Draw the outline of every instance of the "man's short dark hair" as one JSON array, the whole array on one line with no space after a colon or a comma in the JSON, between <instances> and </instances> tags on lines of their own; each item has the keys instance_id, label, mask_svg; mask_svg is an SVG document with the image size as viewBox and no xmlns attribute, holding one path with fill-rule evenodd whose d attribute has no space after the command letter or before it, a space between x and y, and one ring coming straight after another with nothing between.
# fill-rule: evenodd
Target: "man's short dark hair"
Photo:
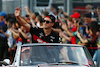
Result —
<instances>
[{"instance_id":1,"label":"man's short dark hair","mask_svg":"<svg viewBox=\"0 0 100 67\"><path fill-rule=\"evenodd\" d=\"M86 13L85 12L84 17L91 18L92 16L92 14L90 13Z\"/></svg>"},{"instance_id":2,"label":"man's short dark hair","mask_svg":"<svg viewBox=\"0 0 100 67\"><path fill-rule=\"evenodd\" d=\"M37 12L35 12L35 16L38 16L40 14Z\"/></svg>"},{"instance_id":3,"label":"man's short dark hair","mask_svg":"<svg viewBox=\"0 0 100 67\"><path fill-rule=\"evenodd\" d=\"M29 17L29 15L25 15L25 17Z\"/></svg>"},{"instance_id":4,"label":"man's short dark hair","mask_svg":"<svg viewBox=\"0 0 100 67\"><path fill-rule=\"evenodd\" d=\"M15 23L14 19L9 19L9 21L8 19L9 23L13 24L14 23Z\"/></svg>"},{"instance_id":5,"label":"man's short dark hair","mask_svg":"<svg viewBox=\"0 0 100 67\"><path fill-rule=\"evenodd\" d=\"M8 23L8 20L12 17L10 15L7 15L6 14L5 19Z\"/></svg>"},{"instance_id":6,"label":"man's short dark hair","mask_svg":"<svg viewBox=\"0 0 100 67\"><path fill-rule=\"evenodd\" d=\"M38 15L37 17L40 22L42 22L42 16Z\"/></svg>"}]
</instances>

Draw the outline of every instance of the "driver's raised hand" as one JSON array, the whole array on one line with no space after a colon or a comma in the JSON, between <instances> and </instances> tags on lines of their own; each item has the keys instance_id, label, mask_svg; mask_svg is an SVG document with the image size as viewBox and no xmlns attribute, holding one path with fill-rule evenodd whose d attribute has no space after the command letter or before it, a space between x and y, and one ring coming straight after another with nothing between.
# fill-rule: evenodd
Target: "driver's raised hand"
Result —
<instances>
[{"instance_id":1,"label":"driver's raised hand","mask_svg":"<svg viewBox=\"0 0 100 67\"><path fill-rule=\"evenodd\" d=\"M19 8L18 6L15 11L15 16L17 16L15 17L20 16L21 10L20 6Z\"/></svg>"}]
</instances>

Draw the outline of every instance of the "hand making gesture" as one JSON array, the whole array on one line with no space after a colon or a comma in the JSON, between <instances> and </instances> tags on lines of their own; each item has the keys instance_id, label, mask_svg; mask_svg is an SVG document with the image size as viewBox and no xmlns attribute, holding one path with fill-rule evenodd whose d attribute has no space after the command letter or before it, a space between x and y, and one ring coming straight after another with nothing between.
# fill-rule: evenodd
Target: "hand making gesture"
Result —
<instances>
[{"instance_id":1,"label":"hand making gesture","mask_svg":"<svg viewBox=\"0 0 100 67\"><path fill-rule=\"evenodd\" d=\"M21 10L20 6L19 8L18 6L15 11L15 16L17 16L15 17L20 16Z\"/></svg>"}]
</instances>

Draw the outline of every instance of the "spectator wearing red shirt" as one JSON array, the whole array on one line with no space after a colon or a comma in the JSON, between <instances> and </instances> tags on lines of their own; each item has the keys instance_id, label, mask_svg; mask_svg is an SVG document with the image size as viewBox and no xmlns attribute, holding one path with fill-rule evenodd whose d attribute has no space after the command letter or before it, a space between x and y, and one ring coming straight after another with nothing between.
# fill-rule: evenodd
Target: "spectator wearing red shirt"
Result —
<instances>
[{"instance_id":1,"label":"spectator wearing red shirt","mask_svg":"<svg viewBox=\"0 0 100 67\"><path fill-rule=\"evenodd\" d=\"M80 18L80 14L77 12L76 12L72 15L70 16L73 18L74 24L71 30L73 32L75 32L77 30L76 23L76 19L79 19ZM71 44L77 44L76 39L76 37L72 37L71 40Z\"/></svg>"}]
</instances>

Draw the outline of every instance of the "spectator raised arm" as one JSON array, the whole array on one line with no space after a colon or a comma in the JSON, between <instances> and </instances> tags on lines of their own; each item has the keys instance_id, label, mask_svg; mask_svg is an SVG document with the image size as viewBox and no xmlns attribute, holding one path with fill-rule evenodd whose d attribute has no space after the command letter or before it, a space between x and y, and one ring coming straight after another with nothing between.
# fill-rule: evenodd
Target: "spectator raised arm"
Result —
<instances>
[{"instance_id":1,"label":"spectator raised arm","mask_svg":"<svg viewBox=\"0 0 100 67\"><path fill-rule=\"evenodd\" d=\"M73 37L74 36L72 32L69 31L67 26L64 22L64 24L62 24L62 29L66 31L69 36Z\"/></svg>"},{"instance_id":2,"label":"spectator raised arm","mask_svg":"<svg viewBox=\"0 0 100 67\"><path fill-rule=\"evenodd\" d=\"M87 39L83 39L80 34L81 33L77 32L77 36L80 40L81 42L85 44L89 42L88 41Z\"/></svg>"},{"instance_id":3,"label":"spectator raised arm","mask_svg":"<svg viewBox=\"0 0 100 67\"><path fill-rule=\"evenodd\" d=\"M27 34L25 33L19 28L18 31L19 29L19 31L25 39L28 39L29 38Z\"/></svg>"},{"instance_id":4,"label":"spectator raised arm","mask_svg":"<svg viewBox=\"0 0 100 67\"><path fill-rule=\"evenodd\" d=\"M33 14L29 8L27 7L29 6L25 6L24 8L28 15L32 15Z\"/></svg>"},{"instance_id":5,"label":"spectator raised arm","mask_svg":"<svg viewBox=\"0 0 100 67\"><path fill-rule=\"evenodd\" d=\"M25 6L24 8L28 15L32 17L32 19L36 17L34 13L32 13L28 6Z\"/></svg>"},{"instance_id":6,"label":"spectator raised arm","mask_svg":"<svg viewBox=\"0 0 100 67\"><path fill-rule=\"evenodd\" d=\"M20 16L21 10L21 8L19 6L17 9L16 7L15 14L15 15L19 23L26 28L27 31L30 31L31 26Z\"/></svg>"}]
</instances>

